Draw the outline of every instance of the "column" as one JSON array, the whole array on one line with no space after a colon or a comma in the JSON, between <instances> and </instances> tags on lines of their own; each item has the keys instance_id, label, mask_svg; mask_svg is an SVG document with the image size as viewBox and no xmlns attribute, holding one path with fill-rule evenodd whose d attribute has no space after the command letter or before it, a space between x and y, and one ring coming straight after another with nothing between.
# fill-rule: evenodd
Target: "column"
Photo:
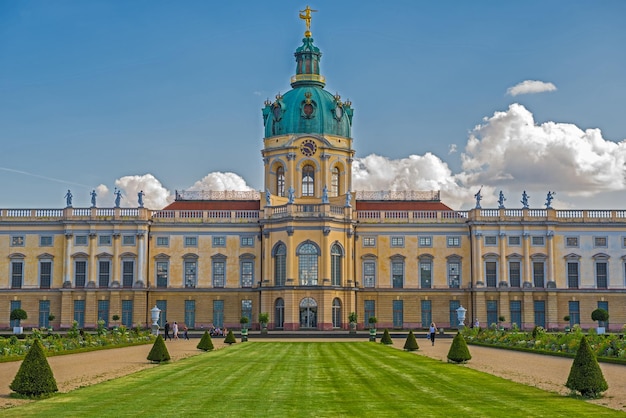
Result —
<instances>
[{"instance_id":1,"label":"column","mask_svg":"<svg viewBox=\"0 0 626 418\"><path fill-rule=\"evenodd\" d=\"M145 285L147 282L145 271L145 266L147 258L145 241L146 239L145 233L142 231L137 233L138 247L137 270L137 278L135 283L141 283Z\"/></svg>"},{"instance_id":2,"label":"column","mask_svg":"<svg viewBox=\"0 0 626 418\"><path fill-rule=\"evenodd\" d=\"M97 283L96 276L97 271L96 264L96 259L95 255L96 251L96 238L97 236L95 232L91 232L89 235L89 264L88 269L87 288L91 284Z\"/></svg>"},{"instance_id":3,"label":"column","mask_svg":"<svg viewBox=\"0 0 626 418\"><path fill-rule=\"evenodd\" d=\"M523 235L523 281L522 286L525 288L532 287L532 277L531 272L532 274L530 259L530 235L528 232L524 232Z\"/></svg>"},{"instance_id":4,"label":"column","mask_svg":"<svg viewBox=\"0 0 626 418\"><path fill-rule=\"evenodd\" d=\"M71 284L71 279L70 275L71 267L71 257L73 234L67 230L65 233L65 248L63 274L63 285L67 283Z\"/></svg>"}]
</instances>

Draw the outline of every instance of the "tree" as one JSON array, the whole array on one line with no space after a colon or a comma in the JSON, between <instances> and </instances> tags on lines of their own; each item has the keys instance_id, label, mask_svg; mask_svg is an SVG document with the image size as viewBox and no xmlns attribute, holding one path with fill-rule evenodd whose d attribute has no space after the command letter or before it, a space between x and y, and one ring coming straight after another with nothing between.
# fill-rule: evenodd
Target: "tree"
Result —
<instances>
[{"instance_id":1,"label":"tree","mask_svg":"<svg viewBox=\"0 0 626 418\"><path fill-rule=\"evenodd\" d=\"M249 318L246 316L242 316L239 321L241 325L242 329L247 328L247 324L249 323Z\"/></svg>"},{"instance_id":2,"label":"tree","mask_svg":"<svg viewBox=\"0 0 626 418\"><path fill-rule=\"evenodd\" d=\"M458 332L454 338L448 353L447 356L449 362L460 363L464 363L472 358L465 340L463 336Z\"/></svg>"},{"instance_id":3,"label":"tree","mask_svg":"<svg viewBox=\"0 0 626 418\"><path fill-rule=\"evenodd\" d=\"M266 328L269 321L269 315L267 312L263 312L259 314L259 323L261 324L261 328Z\"/></svg>"},{"instance_id":4,"label":"tree","mask_svg":"<svg viewBox=\"0 0 626 418\"><path fill-rule=\"evenodd\" d=\"M591 318L594 321L598 321L601 323L607 322L609 318L609 314L606 310L599 308L592 311Z\"/></svg>"},{"instance_id":5,"label":"tree","mask_svg":"<svg viewBox=\"0 0 626 418\"><path fill-rule=\"evenodd\" d=\"M404 344L404 350L409 351L415 351L419 349L419 347L416 339L411 329Z\"/></svg>"},{"instance_id":6,"label":"tree","mask_svg":"<svg viewBox=\"0 0 626 418\"><path fill-rule=\"evenodd\" d=\"M30 397L40 397L44 395L48 395L58 391L57 385L52 371L46 358L43 347L39 339L35 339L32 346L26 355L13 381L10 385L10 389L22 395Z\"/></svg>"},{"instance_id":7,"label":"tree","mask_svg":"<svg viewBox=\"0 0 626 418\"><path fill-rule=\"evenodd\" d=\"M374 328L376 327L376 323L378 322L376 317L374 316L370 316L368 320L369 325L370 323L370 328Z\"/></svg>"},{"instance_id":8,"label":"tree","mask_svg":"<svg viewBox=\"0 0 626 418\"><path fill-rule=\"evenodd\" d=\"M390 336L388 329L385 329L383 335L381 339L381 344L389 345L393 344L393 342Z\"/></svg>"},{"instance_id":9,"label":"tree","mask_svg":"<svg viewBox=\"0 0 626 418\"><path fill-rule=\"evenodd\" d=\"M168 351L162 336L158 335L148 356L147 359L153 362L158 363L162 362L169 361L171 358Z\"/></svg>"},{"instance_id":10,"label":"tree","mask_svg":"<svg viewBox=\"0 0 626 418\"><path fill-rule=\"evenodd\" d=\"M236 341L236 340L232 331L233 330L229 330L227 335L224 341L224 343L226 343L230 345L237 342Z\"/></svg>"},{"instance_id":11,"label":"tree","mask_svg":"<svg viewBox=\"0 0 626 418\"><path fill-rule=\"evenodd\" d=\"M198 349L205 351L210 351L214 349L214 344L213 346L212 340L208 332L206 330L197 346Z\"/></svg>"},{"instance_id":12,"label":"tree","mask_svg":"<svg viewBox=\"0 0 626 418\"><path fill-rule=\"evenodd\" d=\"M603 375L596 358L591 349L587 341L586 336L583 335L580 342L579 348L574 359L566 384L566 387L574 391L580 392L583 397L592 398L598 398L600 394L608 389L608 385Z\"/></svg>"},{"instance_id":13,"label":"tree","mask_svg":"<svg viewBox=\"0 0 626 418\"><path fill-rule=\"evenodd\" d=\"M19 321L24 320L28 318L26 311L20 308L16 308L11 311L10 316L10 320L13 321L18 321L18 327L19 325Z\"/></svg>"}]
</instances>

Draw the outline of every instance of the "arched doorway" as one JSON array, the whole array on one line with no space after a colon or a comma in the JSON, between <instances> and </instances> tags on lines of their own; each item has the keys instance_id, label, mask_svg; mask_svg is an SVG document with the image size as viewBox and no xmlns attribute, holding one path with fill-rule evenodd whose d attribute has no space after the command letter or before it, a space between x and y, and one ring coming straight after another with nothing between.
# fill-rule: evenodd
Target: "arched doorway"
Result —
<instances>
[{"instance_id":1,"label":"arched doorway","mask_svg":"<svg viewBox=\"0 0 626 418\"><path fill-rule=\"evenodd\" d=\"M300 328L317 328L317 305L316 301L312 298L307 297L301 300L299 308L300 308Z\"/></svg>"},{"instance_id":2,"label":"arched doorway","mask_svg":"<svg viewBox=\"0 0 626 418\"><path fill-rule=\"evenodd\" d=\"M333 328L340 328L341 326L341 303L340 299L336 298L335 298L332 303L332 324Z\"/></svg>"},{"instance_id":3,"label":"arched doorway","mask_svg":"<svg viewBox=\"0 0 626 418\"><path fill-rule=\"evenodd\" d=\"M278 329L283 329L284 325L284 312L285 310L284 301L282 298L278 298L275 302L275 328Z\"/></svg>"}]
</instances>

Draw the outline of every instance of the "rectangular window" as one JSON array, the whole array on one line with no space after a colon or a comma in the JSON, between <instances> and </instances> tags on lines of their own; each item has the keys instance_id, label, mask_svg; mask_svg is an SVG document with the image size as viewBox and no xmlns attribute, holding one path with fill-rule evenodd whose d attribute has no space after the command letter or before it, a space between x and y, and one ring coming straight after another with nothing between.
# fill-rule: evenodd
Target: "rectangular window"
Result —
<instances>
[{"instance_id":1,"label":"rectangular window","mask_svg":"<svg viewBox=\"0 0 626 418\"><path fill-rule=\"evenodd\" d=\"M391 246L394 247L403 247L404 245L404 237L392 236L391 239Z\"/></svg>"},{"instance_id":2,"label":"rectangular window","mask_svg":"<svg viewBox=\"0 0 626 418\"><path fill-rule=\"evenodd\" d=\"M365 261L363 264L363 283L364 287L371 288L375 287L376 269L376 265L375 261Z\"/></svg>"},{"instance_id":3,"label":"rectangular window","mask_svg":"<svg viewBox=\"0 0 626 418\"><path fill-rule=\"evenodd\" d=\"M169 237L167 236L158 236L156 239L156 245L159 247L168 247L169 245Z\"/></svg>"},{"instance_id":4,"label":"rectangular window","mask_svg":"<svg viewBox=\"0 0 626 418\"><path fill-rule=\"evenodd\" d=\"M579 286L579 274L578 263L576 262L568 262L567 265L568 283L568 287L571 288L577 289Z\"/></svg>"},{"instance_id":5,"label":"rectangular window","mask_svg":"<svg viewBox=\"0 0 626 418\"><path fill-rule=\"evenodd\" d=\"M605 248L609 245L607 245L608 240L607 237L594 237L593 239L594 243L594 247L599 248Z\"/></svg>"},{"instance_id":6,"label":"rectangular window","mask_svg":"<svg viewBox=\"0 0 626 418\"><path fill-rule=\"evenodd\" d=\"M543 246L545 242L545 237L541 236L532 236L531 239L531 245L534 246Z\"/></svg>"},{"instance_id":7,"label":"rectangular window","mask_svg":"<svg viewBox=\"0 0 626 418\"><path fill-rule=\"evenodd\" d=\"M24 263L21 261L13 261L11 264L11 288L16 289L22 288L23 282L23 267Z\"/></svg>"},{"instance_id":8,"label":"rectangular window","mask_svg":"<svg viewBox=\"0 0 626 418\"><path fill-rule=\"evenodd\" d=\"M87 246L88 244L88 239L87 235L76 235L74 239L74 242L75 246Z\"/></svg>"},{"instance_id":9,"label":"rectangular window","mask_svg":"<svg viewBox=\"0 0 626 418\"><path fill-rule=\"evenodd\" d=\"M159 321L158 323L161 328L163 328L165 324L166 321L167 323L167 301L165 300L157 300L156 303L157 308L161 310L160 315Z\"/></svg>"},{"instance_id":10,"label":"rectangular window","mask_svg":"<svg viewBox=\"0 0 626 418\"><path fill-rule=\"evenodd\" d=\"M101 246L110 246L112 241L112 239L111 235L99 235L98 238L98 245Z\"/></svg>"},{"instance_id":11,"label":"rectangular window","mask_svg":"<svg viewBox=\"0 0 626 418\"><path fill-rule=\"evenodd\" d=\"M39 303L39 328L49 328L50 302L49 300L40 300Z\"/></svg>"},{"instance_id":12,"label":"rectangular window","mask_svg":"<svg viewBox=\"0 0 626 418\"><path fill-rule=\"evenodd\" d=\"M373 247L376 245L376 241L375 237L362 237L363 246L366 247Z\"/></svg>"},{"instance_id":13,"label":"rectangular window","mask_svg":"<svg viewBox=\"0 0 626 418\"><path fill-rule=\"evenodd\" d=\"M134 281L134 260L123 260L122 265L122 286L125 288L132 288Z\"/></svg>"},{"instance_id":14,"label":"rectangular window","mask_svg":"<svg viewBox=\"0 0 626 418\"><path fill-rule=\"evenodd\" d=\"M521 262L517 261L509 261L509 283L510 287L521 287Z\"/></svg>"},{"instance_id":15,"label":"rectangular window","mask_svg":"<svg viewBox=\"0 0 626 418\"><path fill-rule=\"evenodd\" d=\"M448 283L450 288L460 288L461 281L460 276L460 262L448 262Z\"/></svg>"},{"instance_id":16,"label":"rectangular window","mask_svg":"<svg viewBox=\"0 0 626 418\"><path fill-rule=\"evenodd\" d=\"M430 324L432 321L432 304L431 300L422 300L420 301L421 309L421 326L424 328L429 328Z\"/></svg>"},{"instance_id":17,"label":"rectangular window","mask_svg":"<svg viewBox=\"0 0 626 418\"><path fill-rule=\"evenodd\" d=\"M566 247L577 247L579 246L579 242L578 237L573 237L569 236L571 237L566 237Z\"/></svg>"},{"instance_id":18,"label":"rectangular window","mask_svg":"<svg viewBox=\"0 0 626 418\"><path fill-rule=\"evenodd\" d=\"M535 326L539 326L545 328L545 301L539 300L535 300L533 304L534 306L534 316Z\"/></svg>"},{"instance_id":19,"label":"rectangular window","mask_svg":"<svg viewBox=\"0 0 626 418\"><path fill-rule=\"evenodd\" d=\"M85 287L86 283L87 271L87 261L81 260L75 262L75 275L74 279L75 287L80 288Z\"/></svg>"},{"instance_id":20,"label":"rectangular window","mask_svg":"<svg viewBox=\"0 0 626 418\"><path fill-rule=\"evenodd\" d=\"M419 247L432 247L432 237L430 236L420 236L419 239L418 243Z\"/></svg>"},{"instance_id":21,"label":"rectangular window","mask_svg":"<svg viewBox=\"0 0 626 418\"><path fill-rule=\"evenodd\" d=\"M98 287L103 288L108 288L110 281L110 261L106 260L107 261L99 261L98 265L99 269L98 274L99 279L98 280Z\"/></svg>"},{"instance_id":22,"label":"rectangular window","mask_svg":"<svg viewBox=\"0 0 626 418\"><path fill-rule=\"evenodd\" d=\"M52 261L40 261L39 266L39 272L40 276L39 278L40 288L44 289L48 289L51 287L52 275Z\"/></svg>"},{"instance_id":23,"label":"rectangular window","mask_svg":"<svg viewBox=\"0 0 626 418\"><path fill-rule=\"evenodd\" d=\"M403 328L403 301L401 300L394 300L393 303L393 327L396 328Z\"/></svg>"},{"instance_id":24,"label":"rectangular window","mask_svg":"<svg viewBox=\"0 0 626 418\"><path fill-rule=\"evenodd\" d=\"M122 245L125 246L135 246L136 244L136 236L134 235L123 235L122 238Z\"/></svg>"},{"instance_id":25,"label":"rectangular window","mask_svg":"<svg viewBox=\"0 0 626 418\"><path fill-rule=\"evenodd\" d=\"M459 326L457 309L461 306L460 301L456 300L452 300L450 301L449 302L449 315L450 327L456 330Z\"/></svg>"},{"instance_id":26,"label":"rectangular window","mask_svg":"<svg viewBox=\"0 0 626 418\"><path fill-rule=\"evenodd\" d=\"M497 285L497 262L491 261L487 261L489 262L485 262L485 270L486 286L489 287L496 287Z\"/></svg>"},{"instance_id":27,"label":"rectangular window","mask_svg":"<svg viewBox=\"0 0 626 418\"><path fill-rule=\"evenodd\" d=\"M11 246L14 247L19 247L24 246L24 242L25 242L24 236L20 235L18 236L11 236Z\"/></svg>"},{"instance_id":28,"label":"rectangular window","mask_svg":"<svg viewBox=\"0 0 626 418\"><path fill-rule=\"evenodd\" d=\"M223 288L225 285L225 261L213 261L213 275L212 279L213 283L213 287L218 288Z\"/></svg>"},{"instance_id":29,"label":"rectangular window","mask_svg":"<svg viewBox=\"0 0 626 418\"><path fill-rule=\"evenodd\" d=\"M126 326L128 329L132 328L133 324L133 300L122 300L122 317L121 319L122 325Z\"/></svg>"},{"instance_id":30,"label":"rectangular window","mask_svg":"<svg viewBox=\"0 0 626 418\"><path fill-rule=\"evenodd\" d=\"M98 311L97 316L99 322L101 320L104 321L104 326L107 327L109 326L109 300L98 300Z\"/></svg>"},{"instance_id":31,"label":"rectangular window","mask_svg":"<svg viewBox=\"0 0 626 418\"><path fill-rule=\"evenodd\" d=\"M496 246L497 244L497 236L493 235L489 236L485 236L485 245L488 246Z\"/></svg>"},{"instance_id":32,"label":"rectangular window","mask_svg":"<svg viewBox=\"0 0 626 418\"><path fill-rule=\"evenodd\" d=\"M460 247L460 237L458 236L450 236L448 237L447 238L447 246L450 247Z\"/></svg>"},{"instance_id":33,"label":"rectangular window","mask_svg":"<svg viewBox=\"0 0 626 418\"><path fill-rule=\"evenodd\" d=\"M568 304L569 311L568 314L570 317L570 323L572 326L578 324L580 324L580 311L579 302L577 301L569 301Z\"/></svg>"},{"instance_id":34,"label":"rectangular window","mask_svg":"<svg viewBox=\"0 0 626 418\"><path fill-rule=\"evenodd\" d=\"M539 288L545 288L545 267L544 262L533 262L533 279L534 287Z\"/></svg>"},{"instance_id":35,"label":"rectangular window","mask_svg":"<svg viewBox=\"0 0 626 418\"><path fill-rule=\"evenodd\" d=\"M156 266L156 280L158 288L165 288L168 286L169 270L169 262L165 261L157 261Z\"/></svg>"},{"instance_id":36,"label":"rectangular window","mask_svg":"<svg viewBox=\"0 0 626 418\"><path fill-rule=\"evenodd\" d=\"M224 301L222 300L214 300L213 303L213 326L221 328L223 328L224 324Z\"/></svg>"},{"instance_id":37,"label":"rectangular window","mask_svg":"<svg viewBox=\"0 0 626 418\"><path fill-rule=\"evenodd\" d=\"M432 263L429 261L420 261L419 266L420 282L421 288L432 288Z\"/></svg>"},{"instance_id":38,"label":"rectangular window","mask_svg":"<svg viewBox=\"0 0 626 418\"><path fill-rule=\"evenodd\" d=\"M51 236L40 236L40 246L43 247L49 247L53 245L53 237Z\"/></svg>"},{"instance_id":39,"label":"rectangular window","mask_svg":"<svg viewBox=\"0 0 626 418\"><path fill-rule=\"evenodd\" d=\"M243 247L253 247L254 245L254 237L252 236L241 236L240 239L240 246Z\"/></svg>"},{"instance_id":40,"label":"rectangular window","mask_svg":"<svg viewBox=\"0 0 626 418\"><path fill-rule=\"evenodd\" d=\"M487 314L487 322L490 327L494 324L498 325L498 304L496 300L488 300L486 304Z\"/></svg>"},{"instance_id":41,"label":"rectangular window","mask_svg":"<svg viewBox=\"0 0 626 418\"><path fill-rule=\"evenodd\" d=\"M508 245L511 246L520 246L521 244L521 237L519 236L509 236L508 239Z\"/></svg>"},{"instance_id":42,"label":"rectangular window","mask_svg":"<svg viewBox=\"0 0 626 418\"><path fill-rule=\"evenodd\" d=\"M604 262L596 262L596 281L598 289L606 289L608 286L608 263Z\"/></svg>"},{"instance_id":43,"label":"rectangular window","mask_svg":"<svg viewBox=\"0 0 626 418\"><path fill-rule=\"evenodd\" d=\"M510 301L510 311L511 323L512 327L515 323L520 330L522 327L522 310L521 312L522 306L521 301L517 301L513 300L515 301Z\"/></svg>"},{"instance_id":44,"label":"rectangular window","mask_svg":"<svg viewBox=\"0 0 626 418\"><path fill-rule=\"evenodd\" d=\"M242 300L241 303L241 317L245 317L248 318L248 323L252 323L252 300ZM247 327L246 324L243 324L244 327Z\"/></svg>"},{"instance_id":45,"label":"rectangular window","mask_svg":"<svg viewBox=\"0 0 626 418\"><path fill-rule=\"evenodd\" d=\"M253 284L253 261L241 261L241 286L244 288L251 288Z\"/></svg>"},{"instance_id":46,"label":"rectangular window","mask_svg":"<svg viewBox=\"0 0 626 418\"><path fill-rule=\"evenodd\" d=\"M375 317L375 300L364 300L364 321L367 325L369 322L369 318L371 317Z\"/></svg>"},{"instance_id":47,"label":"rectangular window","mask_svg":"<svg viewBox=\"0 0 626 418\"><path fill-rule=\"evenodd\" d=\"M187 247L197 247L197 237L195 236L185 236L184 239L184 246Z\"/></svg>"},{"instance_id":48,"label":"rectangular window","mask_svg":"<svg viewBox=\"0 0 626 418\"><path fill-rule=\"evenodd\" d=\"M226 243L226 237L224 236L214 236L212 239L212 243L213 247L225 247Z\"/></svg>"},{"instance_id":49,"label":"rectangular window","mask_svg":"<svg viewBox=\"0 0 626 418\"><path fill-rule=\"evenodd\" d=\"M78 328L80 329L84 328L85 305L85 301L83 300L75 300L74 303L74 319L77 323Z\"/></svg>"},{"instance_id":50,"label":"rectangular window","mask_svg":"<svg viewBox=\"0 0 626 418\"><path fill-rule=\"evenodd\" d=\"M622 248L626 248L626 237L622 237Z\"/></svg>"},{"instance_id":51,"label":"rectangular window","mask_svg":"<svg viewBox=\"0 0 626 418\"><path fill-rule=\"evenodd\" d=\"M184 286L187 288L195 288L197 283L197 262L194 260L188 260L184 262L184 275L185 273L184 282Z\"/></svg>"},{"instance_id":52,"label":"rectangular window","mask_svg":"<svg viewBox=\"0 0 626 418\"><path fill-rule=\"evenodd\" d=\"M185 325L189 328L195 328L195 300L185 300Z\"/></svg>"},{"instance_id":53,"label":"rectangular window","mask_svg":"<svg viewBox=\"0 0 626 418\"><path fill-rule=\"evenodd\" d=\"M393 261L392 264L392 288L403 288L404 276L404 263L399 261Z\"/></svg>"}]
</instances>

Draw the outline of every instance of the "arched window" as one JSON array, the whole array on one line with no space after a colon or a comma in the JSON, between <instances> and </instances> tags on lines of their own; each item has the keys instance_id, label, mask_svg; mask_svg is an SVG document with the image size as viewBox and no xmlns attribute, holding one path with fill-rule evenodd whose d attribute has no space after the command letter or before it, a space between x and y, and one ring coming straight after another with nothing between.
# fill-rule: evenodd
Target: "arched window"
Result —
<instances>
[{"instance_id":1,"label":"arched window","mask_svg":"<svg viewBox=\"0 0 626 418\"><path fill-rule=\"evenodd\" d=\"M331 175L331 185L330 196L334 197L339 196L340 192L339 177L340 179L340 172L338 167L334 167L332 170Z\"/></svg>"},{"instance_id":2,"label":"arched window","mask_svg":"<svg viewBox=\"0 0 626 418\"><path fill-rule=\"evenodd\" d=\"M284 168L283 166L279 166L276 171L276 194L279 196L284 197L285 195L285 175Z\"/></svg>"},{"instance_id":3,"label":"arched window","mask_svg":"<svg viewBox=\"0 0 626 418\"><path fill-rule=\"evenodd\" d=\"M275 327L278 329L282 329L284 326L284 316L285 306L284 301L282 298L278 298L275 302Z\"/></svg>"},{"instance_id":4,"label":"arched window","mask_svg":"<svg viewBox=\"0 0 626 418\"><path fill-rule=\"evenodd\" d=\"M301 286L316 286L318 283L318 257L319 253L317 248L312 242L303 243L298 249L299 265L299 281Z\"/></svg>"},{"instance_id":5,"label":"arched window","mask_svg":"<svg viewBox=\"0 0 626 418\"><path fill-rule=\"evenodd\" d=\"M339 244L334 244L331 249L331 284L335 286L340 286L342 279L342 249Z\"/></svg>"},{"instance_id":6,"label":"arched window","mask_svg":"<svg viewBox=\"0 0 626 418\"><path fill-rule=\"evenodd\" d=\"M337 298L335 298L332 303L332 324L333 328L340 328L341 326L341 301Z\"/></svg>"},{"instance_id":7,"label":"arched window","mask_svg":"<svg viewBox=\"0 0 626 418\"><path fill-rule=\"evenodd\" d=\"M305 165L302 170L302 197L310 196L314 196L314 167L311 165Z\"/></svg>"},{"instance_id":8,"label":"arched window","mask_svg":"<svg viewBox=\"0 0 626 418\"><path fill-rule=\"evenodd\" d=\"M274 249L274 280L275 286L284 286L286 279L286 246L280 242Z\"/></svg>"}]
</instances>

